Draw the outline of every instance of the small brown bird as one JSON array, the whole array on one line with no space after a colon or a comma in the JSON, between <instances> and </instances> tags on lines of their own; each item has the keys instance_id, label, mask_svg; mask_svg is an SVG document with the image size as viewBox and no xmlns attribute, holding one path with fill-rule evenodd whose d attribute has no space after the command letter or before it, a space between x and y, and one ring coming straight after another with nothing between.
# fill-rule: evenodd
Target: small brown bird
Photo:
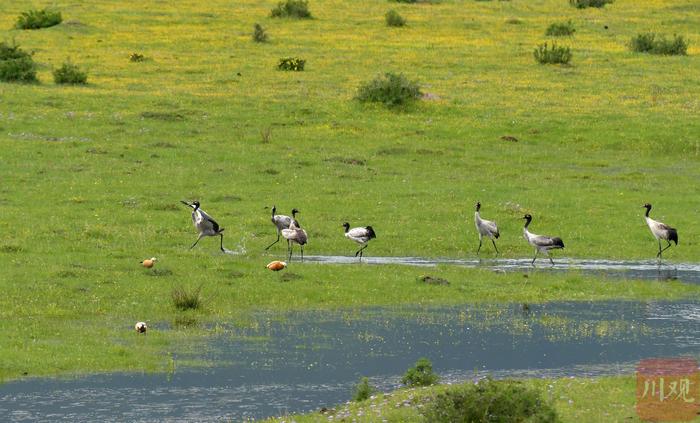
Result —
<instances>
[{"instance_id":1,"label":"small brown bird","mask_svg":"<svg viewBox=\"0 0 700 423\"><path fill-rule=\"evenodd\" d=\"M137 322L135 325L135 329L137 333L145 333L147 329L147 326L145 322Z\"/></svg>"},{"instance_id":2,"label":"small brown bird","mask_svg":"<svg viewBox=\"0 0 700 423\"><path fill-rule=\"evenodd\" d=\"M152 257L152 258L144 260L141 262L142 266L146 268L152 268L157 260L157 258L156 257Z\"/></svg>"},{"instance_id":3,"label":"small brown bird","mask_svg":"<svg viewBox=\"0 0 700 423\"><path fill-rule=\"evenodd\" d=\"M272 261L265 267L273 271L279 271L283 269L287 266L287 263L283 261Z\"/></svg>"}]
</instances>

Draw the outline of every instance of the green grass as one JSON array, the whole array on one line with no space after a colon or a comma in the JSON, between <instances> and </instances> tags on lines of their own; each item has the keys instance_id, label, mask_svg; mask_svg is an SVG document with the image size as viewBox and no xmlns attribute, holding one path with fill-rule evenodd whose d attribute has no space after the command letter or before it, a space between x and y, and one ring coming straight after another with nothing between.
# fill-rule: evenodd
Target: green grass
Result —
<instances>
[{"instance_id":1,"label":"green grass","mask_svg":"<svg viewBox=\"0 0 700 423\"><path fill-rule=\"evenodd\" d=\"M678 228L680 244L664 254L671 261L698 261L700 150L697 97L700 91L698 36L700 10L695 1L629 3L620 1L606 8L578 10L559 0L528 2L437 2L394 6L412 25L396 32L384 26L385 2L332 0L312 3L313 20L270 19L272 3L216 1L203 6L198 0L150 5L119 2L62 5L63 24L44 31L11 30L16 16L34 6L30 1L2 2L0 39L13 40L34 53L40 85L0 84L0 255L0 357L0 378L113 370L167 370L169 353L208 333L197 326L162 330L174 321L227 321L258 309L292 309L404 304L452 304L461 302L679 298L698 295L698 288L677 283L614 282L577 275L500 275L485 271L441 267L427 272L451 281L450 287L420 286L415 279L427 270L402 267L293 265L281 275L297 274L287 280L266 271L264 264L285 254L282 242L266 256L260 252L275 236L266 207L275 204L282 211L300 208L299 220L310 235L306 254L352 254L356 247L343 237L341 224L372 225L378 234L364 254L394 256L473 257L478 242L473 226L473 204L481 200L483 217L499 222L502 257L529 257L533 253L521 237L522 214L533 214L532 232L561 236L568 248L557 256L640 259L655 257L656 245L643 221L642 203L653 203L652 216ZM353 100L359 85L387 71L419 81L427 99L399 112ZM576 55L571 67L537 66L531 48L543 42L542 31L551 21L577 21L576 37L567 41ZM216 240L204 239L194 251L186 250L196 237L181 199L198 199L225 229L225 246L247 250L242 256L217 255ZM688 35L688 57L662 57L634 54L626 47L631 36L662 25L667 32ZM52 85L50 72L68 57L90 70L90 85L78 87ZM170 304L173 287L202 285L203 309L183 316ZM279 57L301 56L309 61L304 72L277 72ZM250 43L250 28L258 22L275 35L269 43ZM136 337L132 325L140 319L149 322L148 336ZM152 271L140 268L138 262L154 255L161 260ZM135 51L149 59L135 64L128 57ZM505 135L517 137L517 143L500 140Z\"/></svg>"},{"instance_id":2,"label":"green grass","mask_svg":"<svg viewBox=\"0 0 700 423\"><path fill-rule=\"evenodd\" d=\"M632 422L641 422L636 413L636 380L634 376L616 376L612 377L544 379L528 379L523 381L525 386L532 387L540 391L546 400L552 401L558 416L563 423ZM358 403L352 403L330 407L326 413L312 413L267 419L265 423L292 421L300 423L327 422L330 414L338 421L344 416L346 421L355 421L360 423L380 421L424 423L419 410L425 408L436 394L450 388L446 385L438 385L430 387L402 389L386 394L378 394L368 400ZM700 421L699 417L692 421Z\"/></svg>"}]
</instances>

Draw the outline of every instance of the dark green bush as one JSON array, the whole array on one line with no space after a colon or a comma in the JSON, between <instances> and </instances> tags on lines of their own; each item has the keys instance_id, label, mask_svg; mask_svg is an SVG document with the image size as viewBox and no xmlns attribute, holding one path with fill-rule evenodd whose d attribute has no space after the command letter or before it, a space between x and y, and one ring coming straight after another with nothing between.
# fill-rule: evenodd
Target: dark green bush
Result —
<instances>
[{"instance_id":1,"label":"dark green bush","mask_svg":"<svg viewBox=\"0 0 700 423\"><path fill-rule=\"evenodd\" d=\"M565 22L553 23L547 28L546 33L547 36L570 36L574 34L575 30L572 21Z\"/></svg>"},{"instance_id":2,"label":"dark green bush","mask_svg":"<svg viewBox=\"0 0 700 423\"><path fill-rule=\"evenodd\" d=\"M614 0L569 0L571 5L577 8L582 9L590 7L603 8L606 4L613 3Z\"/></svg>"},{"instance_id":3,"label":"dark green bush","mask_svg":"<svg viewBox=\"0 0 700 423\"><path fill-rule=\"evenodd\" d=\"M386 73L384 76L380 76L360 86L356 98L362 102L379 102L391 107L403 105L420 98L422 94L418 83L409 80L401 74Z\"/></svg>"},{"instance_id":4,"label":"dark green bush","mask_svg":"<svg viewBox=\"0 0 700 423\"><path fill-rule=\"evenodd\" d=\"M75 85L87 83L87 73L81 70L78 66L74 64L67 60L60 68L53 70L54 82L57 84L71 84Z\"/></svg>"},{"instance_id":5,"label":"dark green bush","mask_svg":"<svg viewBox=\"0 0 700 423\"><path fill-rule=\"evenodd\" d=\"M268 38L268 36L265 30L260 24L256 23L254 26L254 31L252 37L254 42L267 42Z\"/></svg>"},{"instance_id":6,"label":"dark green bush","mask_svg":"<svg viewBox=\"0 0 700 423\"><path fill-rule=\"evenodd\" d=\"M522 422L555 423L559 421L553 406L544 400L537 389L524 386L521 382L512 380L496 381L490 379L480 380L477 384L453 386L443 393L437 394L425 409L424 416L428 422L444 423L455 423L462 422L476 423L480 422L487 423L497 422L501 423Z\"/></svg>"},{"instance_id":7,"label":"dark green bush","mask_svg":"<svg viewBox=\"0 0 700 423\"><path fill-rule=\"evenodd\" d=\"M545 43L539 45L534 51L534 58L541 64L568 64L572 57L571 49L568 47L557 46L554 42L550 49L548 45L549 44Z\"/></svg>"},{"instance_id":8,"label":"dark green bush","mask_svg":"<svg viewBox=\"0 0 700 423\"><path fill-rule=\"evenodd\" d=\"M134 52L130 54L129 59L132 62L142 62L146 60L145 56L142 54Z\"/></svg>"},{"instance_id":9,"label":"dark green bush","mask_svg":"<svg viewBox=\"0 0 700 423\"><path fill-rule=\"evenodd\" d=\"M288 71L303 71L306 61L302 59L298 58L290 57L281 58L278 63L278 69Z\"/></svg>"},{"instance_id":10,"label":"dark green bush","mask_svg":"<svg viewBox=\"0 0 700 423\"><path fill-rule=\"evenodd\" d=\"M356 386L354 390L353 397L353 401L357 402L362 401L369 399L372 394L377 390L370 385L367 377L362 377L360 381Z\"/></svg>"},{"instance_id":11,"label":"dark green bush","mask_svg":"<svg viewBox=\"0 0 700 423\"><path fill-rule=\"evenodd\" d=\"M197 309L201 306L201 300L200 293L202 285L195 289L189 290L185 288L181 287L174 288L171 293L172 302L175 307L180 310Z\"/></svg>"},{"instance_id":12,"label":"dark green bush","mask_svg":"<svg viewBox=\"0 0 700 423\"><path fill-rule=\"evenodd\" d=\"M390 1L398 3L416 3L419 1L417 0L390 0Z\"/></svg>"},{"instance_id":13,"label":"dark green bush","mask_svg":"<svg viewBox=\"0 0 700 423\"><path fill-rule=\"evenodd\" d=\"M387 11L385 15L386 25L394 27L403 27L406 23L406 19L401 16L398 12L392 9Z\"/></svg>"},{"instance_id":14,"label":"dark green bush","mask_svg":"<svg viewBox=\"0 0 700 423\"><path fill-rule=\"evenodd\" d=\"M60 12L48 10L49 9L44 9L40 10L31 10L26 12L22 12L20 16L18 16L15 26L18 29L38 29L45 28L57 25L62 22L62 17Z\"/></svg>"},{"instance_id":15,"label":"dark green bush","mask_svg":"<svg viewBox=\"0 0 700 423\"><path fill-rule=\"evenodd\" d=\"M18 44L9 45L4 42L0 42L0 81L5 82L21 82L25 83L38 82L36 75L36 65L32 57L31 53L26 52L19 48Z\"/></svg>"},{"instance_id":16,"label":"dark green bush","mask_svg":"<svg viewBox=\"0 0 700 423\"><path fill-rule=\"evenodd\" d=\"M283 2L279 2L277 6L271 11L271 17L281 17L301 19L310 19L312 16L308 8L308 0L287 0Z\"/></svg>"},{"instance_id":17,"label":"dark green bush","mask_svg":"<svg viewBox=\"0 0 700 423\"><path fill-rule=\"evenodd\" d=\"M432 372L432 363L426 358L421 358L416 363L414 367L408 369L402 378L401 383L405 385L413 387L420 386L428 386L437 383L439 379L439 376Z\"/></svg>"},{"instance_id":18,"label":"dark green bush","mask_svg":"<svg viewBox=\"0 0 700 423\"><path fill-rule=\"evenodd\" d=\"M658 36L653 33L646 33L644 34L639 34L631 39L630 46L631 50L635 52L639 52L664 55L686 55L687 53L688 44L681 35L674 35L674 39L670 40L666 38L662 35Z\"/></svg>"}]
</instances>

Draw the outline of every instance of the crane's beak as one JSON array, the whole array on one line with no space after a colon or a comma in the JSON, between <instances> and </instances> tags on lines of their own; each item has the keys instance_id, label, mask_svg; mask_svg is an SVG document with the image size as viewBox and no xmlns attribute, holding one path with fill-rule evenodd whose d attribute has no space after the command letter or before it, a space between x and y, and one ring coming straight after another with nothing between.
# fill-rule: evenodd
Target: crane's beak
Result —
<instances>
[{"instance_id":1,"label":"crane's beak","mask_svg":"<svg viewBox=\"0 0 700 423\"><path fill-rule=\"evenodd\" d=\"M181 200L181 203L188 206L188 207L192 207L193 206L189 203L185 201Z\"/></svg>"}]
</instances>

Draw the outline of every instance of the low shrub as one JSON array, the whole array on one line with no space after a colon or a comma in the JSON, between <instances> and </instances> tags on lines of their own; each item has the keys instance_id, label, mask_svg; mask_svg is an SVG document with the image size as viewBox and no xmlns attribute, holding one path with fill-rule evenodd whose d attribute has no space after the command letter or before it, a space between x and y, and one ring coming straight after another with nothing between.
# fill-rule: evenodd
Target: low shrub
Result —
<instances>
[{"instance_id":1,"label":"low shrub","mask_svg":"<svg viewBox=\"0 0 700 423\"><path fill-rule=\"evenodd\" d=\"M608 4L613 3L614 0L569 0L571 5L577 8L582 9L592 7L601 8Z\"/></svg>"},{"instance_id":2,"label":"low shrub","mask_svg":"<svg viewBox=\"0 0 700 423\"><path fill-rule=\"evenodd\" d=\"M38 82L36 75L36 65L32 58L32 54L23 50L16 44L10 45L4 42L0 42L0 81L5 82L18 82L27 83Z\"/></svg>"},{"instance_id":3,"label":"low shrub","mask_svg":"<svg viewBox=\"0 0 700 423\"><path fill-rule=\"evenodd\" d=\"M302 59L298 58L290 57L280 59L277 66L279 70L290 71L303 71L306 61Z\"/></svg>"},{"instance_id":4,"label":"low shrub","mask_svg":"<svg viewBox=\"0 0 700 423\"><path fill-rule=\"evenodd\" d=\"M419 1L417 0L390 0L390 1L398 3L416 3Z\"/></svg>"},{"instance_id":5,"label":"low shrub","mask_svg":"<svg viewBox=\"0 0 700 423\"><path fill-rule=\"evenodd\" d=\"M62 22L62 17L60 12L48 10L49 9L43 9L41 10L33 10L22 12L20 16L18 16L15 26L18 29L38 29L45 28L57 25Z\"/></svg>"},{"instance_id":6,"label":"low shrub","mask_svg":"<svg viewBox=\"0 0 700 423\"><path fill-rule=\"evenodd\" d=\"M353 395L353 401L358 402L363 401L370 398L370 396L377 390L370 385L367 377L362 377L359 383L355 387Z\"/></svg>"},{"instance_id":7,"label":"low shrub","mask_svg":"<svg viewBox=\"0 0 700 423\"><path fill-rule=\"evenodd\" d=\"M403 27L406 23L406 19L401 16L396 10L392 9L385 13L385 18L387 26L396 27Z\"/></svg>"},{"instance_id":8,"label":"low shrub","mask_svg":"<svg viewBox=\"0 0 700 423\"><path fill-rule=\"evenodd\" d=\"M569 36L574 35L575 29L571 20L566 22L552 23L547 29L545 35L550 36Z\"/></svg>"},{"instance_id":9,"label":"low shrub","mask_svg":"<svg viewBox=\"0 0 700 423\"><path fill-rule=\"evenodd\" d=\"M543 399L539 390L525 386L522 382L510 380L496 381L489 379L484 379L473 385L461 385L448 388L445 392L437 394L427 406L423 414L427 421L434 422L448 422L452 423L461 422L528 422L553 423L559 421L555 410L552 405Z\"/></svg>"},{"instance_id":10,"label":"low shrub","mask_svg":"<svg viewBox=\"0 0 700 423\"><path fill-rule=\"evenodd\" d=\"M313 18L308 8L308 0L287 0L283 2L279 2L275 8L271 10L271 17L287 18L306 19Z\"/></svg>"},{"instance_id":11,"label":"low shrub","mask_svg":"<svg viewBox=\"0 0 700 423\"><path fill-rule=\"evenodd\" d=\"M432 363L426 358L421 358L416 363L414 367L409 368L402 378L401 383L410 387L423 386L428 386L437 383L439 379L439 376L432 372Z\"/></svg>"},{"instance_id":12,"label":"low shrub","mask_svg":"<svg viewBox=\"0 0 700 423\"><path fill-rule=\"evenodd\" d=\"M254 26L254 30L252 36L253 41L258 42L267 42L268 40L268 36L265 30L260 24L256 23Z\"/></svg>"},{"instance_id":13,"label":"low shrub","mask_svg":"<svg viewBox=\"0 0 700 423\"><path fill-rule=\"evenodd\" d=\"M539 45L534 51L534 58L541 64L568 64L573 56L569 47L557 46L554 42L550 48L547 43L546 43Z\"/></svg>"},{"instance_id":14,"label":"low shrub","mask_svg":"<svg viewBox=\"0 0 700 423\"><path fill-rule=\"evenodd\" d=\"M145 56L142 54L134 52L130 54L129 59L132 62L142 62L146 60Z\"/></svg>"},{"instance_id":15,"label":"low shrub","mask_svg":"<svg viewBox=\"0 0 700 423\"><path fill-rule=\"evenodd\" d=\"M401 74L386 73L386 74L364 84L359 87L356 97L360 102L379 102L391 107L404 105L420 98L422 94L418 83L409 80Z\"/></svg>"},{"instance_id":16,"label":"low shrub","mask_svg":"<svg viewBox=\"0 0 700 423\"><path fill-rule=\"evenodd\" d=\"M78 66L74 64L67 60L60 68L53 70L54 82L57 84L69 84L78 85L87 83L87 73L81 70Z\"/></svg>"},{"instance_id":17,"label":"low shrub","mask_svg":"<svg viewBox=\"0 0 700 423\"><path fill-rule=\"evenodd\" d=\"M201 306L201 300L200 293L202 285L195 289L189 290L185 288L181 287L174 288L171 293L172 302L175 307L180 310L197 309Z\"/></svg>"},{"instance_id":18,"label":"low shrub","mask_svg":"<svg viewBox=\"0 0 700 423\"><path fill-rule=\"evenodd\" d=\"M682 36L674 35L672 40L667 39L665 36L652 33L646 33L644 34L639 34L632 38L630 42L630 47L632 51L637 52L665 55L686 55L687 53L688 44Z\"/></svg>"}]
</instances>

